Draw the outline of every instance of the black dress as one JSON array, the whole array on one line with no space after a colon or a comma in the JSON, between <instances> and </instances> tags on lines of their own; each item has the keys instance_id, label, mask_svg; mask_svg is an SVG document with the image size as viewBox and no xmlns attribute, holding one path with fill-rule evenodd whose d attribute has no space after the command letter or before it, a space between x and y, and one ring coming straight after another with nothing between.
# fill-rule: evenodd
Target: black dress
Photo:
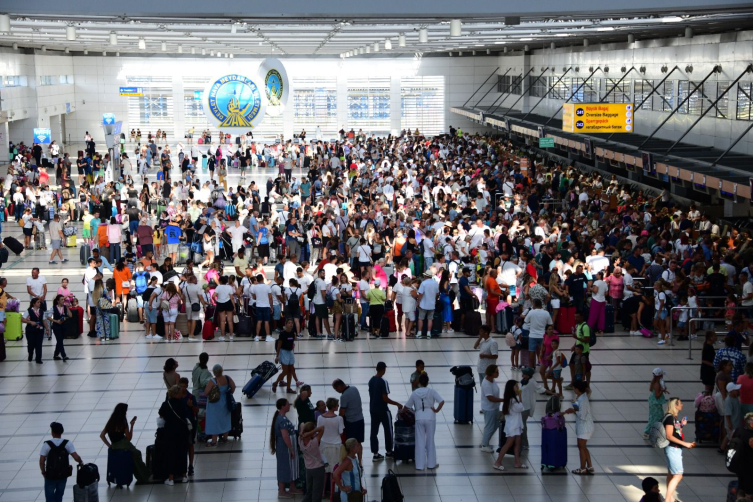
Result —
<instances>
[{"instance_id":1,"label":"black dress","mask_svg":"<svg viewBox=\"0 0 753 502\"><path fill-rule=\"evenodd\" d=\"M704 385L713 387L715 382L716 372L713 363L715 356L715 350L712 344L704 343L702 351L701 378L701 380ZM702 363L707 361L713 364L711 366Z\"/></svg>"},{"instance_id":2,"label":"black dress","mask_svg":"<svg viewBox=\"0 0 753 502\"><path fill-rule=\"evenodd\" d=\"M189 433L186 421L187 411L185 403L179 399L172 398L163 403L159 411L159 416L165 420L165 427L164 427L167 450L166 459L166 474L179 478L183 477L187 472L187 459L188 455Z\"/></svg>"}]
</instances>

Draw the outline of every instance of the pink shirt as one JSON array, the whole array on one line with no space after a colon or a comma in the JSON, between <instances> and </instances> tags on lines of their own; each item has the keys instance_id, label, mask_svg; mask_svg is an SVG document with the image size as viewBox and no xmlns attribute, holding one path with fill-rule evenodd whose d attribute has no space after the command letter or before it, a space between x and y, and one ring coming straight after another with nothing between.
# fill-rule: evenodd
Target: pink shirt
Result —
<instances>
[{"instance_id":1,"label":"pink shirt","mask_svg":"<svg viewBox=\"0 0 753 502\"><path fill-rule=\"evenodd\" d=\"M609 295L613 298L622 298L624 290L624 280L622 276L619 277L619 279L613 275L607 278L607 282L609 286Z\"/></svg>"},{"instance_id":2,"label":"pink shirt","mask_svg":"<svg viewBox=\"0 0 753 502\"><path fill-rule=\"evenodd\" d=\"M121 229L119 225L115 224L113 225L107 225L107 230L108 242L112 244L121 244Z\"/></svg>"},{"instance_id":3,"label":"pink shirt","mask_svg":"<svg viewBox=\"0 0 753 502\"><path fill-rule=\"evenodd\" d=\"M72 296L72 294L69 289L61 287L59 287L57 291L57 294L65 296Z\"/></svg>"},{"instance_id":4,"label":"pink shirt","mask_svg":"<svg viewBox=\"0 0 753 502\"><path fill-rule=\"evenodd\" d=\"M298 441L299 447L303 455L305 465L307 469L315 469L323 466L324 465L319 447L319 439L311 439L306 446L303 439L299 437Z\"/></svg>"}]
</instances>

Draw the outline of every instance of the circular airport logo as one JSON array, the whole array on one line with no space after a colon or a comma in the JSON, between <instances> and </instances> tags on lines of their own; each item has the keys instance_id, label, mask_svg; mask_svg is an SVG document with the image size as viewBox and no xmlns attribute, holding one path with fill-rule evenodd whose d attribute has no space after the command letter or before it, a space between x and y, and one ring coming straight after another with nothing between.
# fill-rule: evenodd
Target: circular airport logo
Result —
<instances>
[{"instance_id":1,"label":"circular airport logo","mask_svg":"<svg viewBox=\"0 0 753 502\"><path fill-rule=\"evenodd\" d=\"M247 131L263 120L266 101L255 81L241 75L234 74L221 77L210 85L207 92L207 116L220 129L241 129Z\"/></svg>"},{"instance_id":2,"label":"circular airport logo","mask_svg":"<svg viewBox=\"0 0 753 502\"><path fill-rule=\"evenodd\" d=\"M584 109L580 108L576 109L576 115L579 116L583 116L585 113Z\"/></svg>"},{"instance_id":3,"label":"circular airport logo","mask_svg":"<svg viewBox=\"0 0 753 502\"><path fill-rule=\"evenodd\" d=\"M281 100L283 95L284 85L283 79L279 72L275 69L272 69L267 72L265 79L265 89L267 98L271 106L279 106Z\"/></svg>"},{"instance_id":4,"label":"circular airport logo","mask_svg":"<svg viewBox=\"0 0 753 502\"><path fill-rule=\"evenodd\" d=\"M576 125L576 128L581 129L584 127L584 122L582 121L577 121L575 125Z\"/></svg>"}]
</instances>

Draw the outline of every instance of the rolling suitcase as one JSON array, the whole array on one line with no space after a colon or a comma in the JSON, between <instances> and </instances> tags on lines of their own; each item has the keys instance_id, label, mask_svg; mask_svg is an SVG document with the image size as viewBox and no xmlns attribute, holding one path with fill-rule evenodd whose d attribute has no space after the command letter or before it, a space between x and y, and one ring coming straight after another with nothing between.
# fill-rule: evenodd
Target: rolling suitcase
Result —
<instances>
[{"instance_id":1,"label":"rolling suitcase","mask_svg":"<svg viewBox=\"0 0 753 502\"><path fill-rule=\"evenodd\" d=\"M561 334L571 334L575 325L575 307L563 307L559 309L558 317L555 328ZM612 311L612 318L614 318L614 314ZM615 330L613 328L612 332Z\"/></svg>"},{"instance_id":2,"label":"rolling suitcase","mask_svg":"<svg viewBox=\"0 0 753 502\"><path fill-rule=\"evenodd\" d=\"M14 238L9 236L4 238L3 241L4 245L9 248L9 250L18 256L23 252L24 248L23 244Z\"/></svg>"},{"instance_id":3,"label":"rolling suitcase","mask_svg":"<svg viewBox=\"0 0 753 502\"><path fill-rule=\"evenodd\" d=\"M17 341L23 339L22 325L21 318L21 314L17 312L6 312L6 324L5 328L4 337L6 340Z\"/></svg>"},{"instance_id":4,"label":"rolling suitcase","mask_svg":"<svg viewBox=\"0 0 753 502\"><path fill-rule=\"evenodd\" d=\"M478 332L482 324L481 314L477 311L472 311L470 312L466 312L464 322L463 331L466 335L473 336L478 336Z\"/></svg>"},{"instance_id":5,"label":"rolling suitcase","mask_svg":"<svg viewBox=\"0 0 753 502\"><path fill-rule=\"evenodd\" d=\"M465 424L473 422L473 409L474 393L472 388L468 388L458 385L456 385L454 389L454 417L455 423L461 423Z\"/></svg>"},{"instance_id":6,"label":"rolling suitcase","mask_svg":"<svg viewBox=\"0 0 753 502\"><path fill-rule=\"evenodd\" d=\"M127 450L114 450L110 448L108 452L106 481L109 485L114 484L118 487L126 486L127 487L132 483L134 478L133 471L133 454Z\"/></svg>"},{"instance_id":7,"label":"rolling suitcase","mask_svg":"<svg viewBox=\"0 0 753 502\"><path fill-rule=\"evenodd\" d=\"M114 309L115 308L118 312L117 311L118 320L122 323L125 319L125 309L121 302L120 304L115 305Z\"/></svg>"},{"instance_id":8,"label":"rolling suitcase","mask_svg":"<svg viewBox=\"0 0 753 502\"><path fill-rule=\"evenodd\" d=\"M188 322L186 313L178 313L175 324L175 330L180 332L183 337L189 337L188 328Z\"/></svg>"},{"instance_id":9,"label":"rolling suitcase","mask_svg":"<svg viewBox=\"0 0 753 502\"><path fill-rule=\"evenodd\" d=\"M201 333L204 340L212 340L214 337L216 329L212 321L210 320L205 320L202 329ZM163 330L164 332L164 327Z\"/></svg>"},{"instance_id":10,"label":"rolling suitcase","mask_svg":"<svg viewBox=\"0 0 753 502\"><path fill-rule=\"evenodd\" d=\"M164 338L165 336L165 329L164 318L161 313L160 311L157 316L157 321L155 329L156 334Z\"/></svg>"},{"instance_id":11,"label":"rolling suitcase","mask_svg":"<svg viewBox=\"0 0 753 502\"><path fill-rule=\"evenodd\" d=\"M410 462L415 459L415 424L409 425L401 420L397 420L394 425L394 441L393 458L395 461Z\"/></svg>"},{"instance_id":12,"label":"rolling suitcase","mask_svg":"<svg viewBox=\"0 0 753 502\"><path fill-rule=\"evenodd\" d=\"M236 439L240 438L243 432L242 404L236 402L231 413L231 428L228 435Z\"/></svg>"},{"instance_id":13,"label":"rolling suitcase","mask_svg":"<svg viewBox=\"0 0 753 502\"><path fill-rule=\"evenodd\" d=\"M97 465L92 463L87 464L82 465L79 464L77 468L77 477L76 482L80 487L85 487L93 483L97 483L100 481L100 477Z\"/></svg>"},{"instance_id":14,"label":"rolling suitcase","mask_svg":"<svg viewBox=\"0 0 753 502\"><path fill-rule=\"evenodd\" d=\"M78 306L80 307L71 307L71 311L77 311L78 313L77 322L78 320L78 327L79 333L83 333L84 331L84 311L83 307Z\"/></svg>"},{"instance_id":15,"label":"rolling suitcase","mask_svg":"<svg viewBox=\"0 0 753 502\"><path fill-rule=\"evenodd\" d=\"M127 304L127 322L132 323L137 323L140 321L138 309L138 304L136 300L132 302L129 297Z\"/></svg>"},{"instance_id":16,"label":"rolling suitcase","mask_svg":"<svg viewBox=\"0 0 753 502\"><path fill-rule=\"evenodd\" d=\"M66 237L66 247L77 247L77 237L75 234Z\"/></svg>"},{"instance_id":17,"label":"rolling suitcase","mask_svg":"<svg viewBox=\"0 0 753 502\"><path fill-rule=\"evenodd\" d=\"M154 481L161 481L169 477L166 469L167 465L167 455L170 448L170 443L166 441L164 436L166 433L164 429L157 429L155 436L155 444L146 447L146 462L147 468L151 471Z\"/></svg>"},{"instance_id":18,"label":"rolling suitcase","mask_svg":"<svg viewBox=\"0 0 753 502\"><path fill-rule=\"evenodd\" d=\"M195 321L194 329L194 333L190 336L196 337L200 337L202 336L202 332L203 324L201 320L200 319Z\"/></svg>"},{"instance_id":19,"label":"rolling suitcase","mask_svg":"<svg viewBox=\"0 0 753 502\"><path fill-rule=\"evenodd\" d=\"M607 304L605 308L605 314L604 333L615 333L615 313L614 308L611 304Z\"/></svg>"},{"instance_id":20,"label":"rolling suitcase","mask_svg":"<svg viewBox=\"0 0 753 502\"><path fill-rule=\"evenodd\" d=\"M234 327L234 331L236 336L243 337L252 337L252 318L248 315L242 314L238 314L239 321Z\"/></svg>"},{"instance_id":21,"label":"rolling suitcase","mask_svg":"<svg viewBox=\"0 0 753 502\"><path fill-rule=\"evenodd\" d=\"M381 319L380 324L380 337L383 338L388 338L390 334L390 323L388 318L383 316Z\"/></svg>"},{"instance_id":22,"label":"rolling suitcase","mask_svg":"<svg viewBox=\"0 0 753 502\"><path fill-rule=\"evenodd\" d=\"M110 328L110 335L108 339L112 340L119 338L119 332L120 322L118 314L110 314L109 318Z\"/></svg>"},{"instance_id":23,"label":"rolling suitcase","mask_svg":"<svg viewBox=\"0 0 753 502\"><path fill-rule=\"evenodd\" d=\"M87 486L79 486L78 484L74 484L73 489L73 502L99 502L98 491L98 482L94 482Z\"/></svg>"},{"instance_id":24,"label":"rolling suitcase","mask_svg":"<svg viewBox=\"0 0 753 502\"><path fill-rule=\"evenodd\" d=\"M191 255L191 250L189 245L181 243L178 248L178 255L177 259L178 265L185 265L187 261Z\"/></svg>"},{"instance_id":25,"label":"rolling suitcase","mask_svg":"<svg viewBox=\"0 0 753 502\"><path fill-rule=\"evenodd\" d=\"M82 331L79 328L79 314L78 310L71 308L71 317L66 320L64 326L64 339L74 339L79 337Z\"/></svg>"},{"instance_id":26,"label":"rolling suitcase","mask_svg":"<svg viewBox=\"0 0 753 502\"><path fill-rule=\"evenodd\" d=\"M733 480L728 483L726 502L736 502L738 496L739 480Z\"/></svg>"},{"instance_id":27,"label":"rolling suitcase","mask_svg":"<svg viewBox=\"0 0 753 502\"><path fill-rule=\"evenodd\" d=\"M720 434L721 417L717 411L705 412L697 410L695 414L695 435L697 443L708 442L712 441L717 442Z\"/></svg>"},{"instance_id":28,"label":"rolling suitcase","mask_svg":"<svg viewBox=\"0 0 753 502\"><path fill-rule=\"evenodd\" d=\"M80 264L84 266L88 265L88 260L91 256L91 250L89 246L85 245L80 248Z\"/></svg>"},{"instance_id":29,"label":"rolling suitcase","mask_svg":"<svg viewBox=\"0 0 753 502\"><path fill-rule=\"evenodd\" d=\"M353 341L355 337L356 329L356 323L355 314L344 314L343 321L341 326L342 334L342 338L346 341Z\"/></svg>"},{"instance_id":30,"label":"rolling suitcase","mask_svg":"<svg viewBox=\"0 0 753 502\"><path fill-rule=\"evenodd\" d=\"M462 332L462 326L461 321L462 317L462 313L460 309L457 309L453 311L453 319L451 325L451 329L455 332Z\"/></svg>"},{"instance_id":31,"label":"rolling suitcase","mask_svg":"<svg viewBox=\"0 0 753 502\"><path fill-rule=\"evenodd\" d=\"M261 387L279 371L279 367L269 361L265 361L254 369L252 372L252 377L243 387L242 392L246 397L251 398L261 389Z\"/></svg>"},{"instance_id":32,"label":"rolling suitcase","mask_svg":"<svg viewBox=\"0 0 753 502\"><path fill-rule=\"evenodd\" d=\"M541 456L541 470L545 468L550 469L562 468L566 466L567 462L567 428L558 429L542 429Z\"/></svg>"},{"instance_id":33,"label":"rolling suitcase","mask_svg":"<svg viewBox=\"0 0 753 502\"><path fill-rule=\"evenodd\" d=\"M396 332L397 330L396 319L396 313L394 309L390 309L384 313L384 318L385 316L388 320L389 324L389 329L390 333L392 332Z\"/></svg>"}]
</instances>

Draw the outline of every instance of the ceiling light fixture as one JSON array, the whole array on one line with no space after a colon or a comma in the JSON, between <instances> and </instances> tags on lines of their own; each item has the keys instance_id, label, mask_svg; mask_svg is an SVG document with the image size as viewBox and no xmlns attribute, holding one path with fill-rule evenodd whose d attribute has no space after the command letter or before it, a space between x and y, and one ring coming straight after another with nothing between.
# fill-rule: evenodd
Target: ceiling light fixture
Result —
<instances>
[{"instance_id":1,"label":"ceiling light fixture","mask_svg":"<svg viewBox=\"0 0 753 502\"><path fill-rule=\"evenodd\" d=\"M234 21L231 25L231 34L236 34L237 32L237 25Z\"/></svg>"},{"instance_id":2,"label":"ceiling light fixture","mask_svg":"<svg viewBox=\"0 0 753 502\"><path fill-rule=\"evenodd\" d=\"M42 45L41 47L41 51L44 52L46 52L47 48L45 45Z\"/></svg>"},{"instance_id":3,"label":"ceiling light fixture","mask_svg":"<svg viewBox=\"0 0 753 502\"><path fill-rule=\"evenodd\" d=\"M120 57L120 52L116 52L116 57Z\"/></svg>"},{"instance_id":4,"label":"ceiling light fixture","mask_svg":"<svg viewBox=\"0 0 753 502\"><path fill-rule=\"evenodd\" d=\"M18 45L17 43L13 43L12 47L14 51L15 50L18 50Z\"/></svg>"},{"instance_id":5,"label":"ceiling light fixture","mask_svg":"<svg viewBox=\"0 0 753 502\"><path fill-rule=\"evenodd\" d=\"M486 52L487 55L490 55L491 54L491 50L489 49L487 49Z\"/></svg>"},{"instance_id":6,"label":"ceiling light fixture","mask_svg":"<svg viewBox=\"0 0 753 502\"><path fill-rule=\"evenodd\" d=\"M583 47L588 47L589 45L589 41L588 39L584 39L583 42Z\"/></svg>"},{"instance_id":7,"label":"ceiling light fixture","mask_svg":"<svg viewBox=\"0 0 753 502\"><path fill-rule=\"evenodd\" d=\"M398 37L398 46L401 47L405 47L406 45L406 37L404 33L400 33Z\"/></svg>"},{"instance_id":8,"label":"ceiling light fixture","mask_svg":"<svg viewBox=\"0 0 753 502\"><path fill-rule=\"evenodd\" d=\"M193 54L191 55L196 54L196 49L195 47L191 47L191 54Z\"/></svg>"},{"instance_id":9,"label":"ceiling light fixture","mask_svg":"<svg viewBox=\"0 0 753 502\"><path fill-rule=\"evenodd\" d=\"M84 55L88 55L89 52L88 49L86 49L83 51Z\"/></svg>"},{"instance_id":10,"label":"ceiling light fixture","mask_svg":"<svg viewBox=\"0 0 753 502\"><path fill-rule=\"evenodd\" d=\"M635 41L635 36L632 34L628 34L628 42L629 44L633 44Z\"/></svg>"},{"instance_id":11,"label":"ceiling light fixture","mask_svg":"<svg viewBox=\"0 0 753 502\"><path fill-rule=\"evenodd\" d=\"M379 52L380 48L379 42L375 42L373 46L374 53L375 52Z\"/></svg>"},{"instance_id":12,"label":"ceiling light fixture","mask_svg":"<svg viewBox=\"0 0 753 502\"><path fill-rule=\"evenodd\" d=\"M65 53L68 54L70 53L70 50L67 46L64 50Z\"/></svg>"},{"instance_id":13,"label":"ceiling light fixture","mask_svg":"<svg viewBox=\"0 0 753 502\"><path fill-rule=\"evenodd\" d=\"M0 14L0 32L6 33L10 33L11 32L10 21L10 16L7 14Z\"/></svg>"},{"instance_id":14,"label":"ceiling light fixture","mask_svg":"<svg viewBox=\"0 0 753 502\"><path fill-rule=\"evenodd\" d=\"M419 43L428 43L428 29L426 28L420 28L419 31Z\"/></svg>"},{"instance_id":15,"label":"ceiling light fixture","mask_svg":"<svg viewBox=\"0 0 753 502\"><path fill-rule=\"evenodd\" d=\"M106 57L107 56L107 52L105 51L103 51L102 54L103 57Z\"/></svg>"},{"instance_id":16,"label":"ceiling light fixture","mask_svg":"<svg viewBox=\"0 0 753 502\"><path fill-rule=\"evenodd\" d=\"M681 17L677 16L668 16L660 19L661 23L675 23L682 22L685 20Z\"/></svg>"},{"instance_id":17,"label":"ceiling light fixture","mask_svg":"<svg viewBox=\"0 0 753 502\"><path fill-rule=\"evenodd\" d=\"M75 41L77 36L76 31L76 27L72 24L68 24L66 28L66 40L69 41Z\"/></svg>"},{"instance_id":18,"label":"ceiling light fixture","mask_svg":"<svg viewBox=\"0 0 753 502\"><path fill-rule=\"evenodd\" d=\"M146 45L145 40L143 37L138 39L138 47L140 50L144 50L146 49Z\"/></svg>"},{"instance_id":19,"label":"ceiling light fixture","mask_svg":"<svg viewBox=\"0 0 753 502\"><path fill-rule=\"evenodd\" d=\"M206 55L206 49L202 48L201 51L201 55L204 56Z\"/></svg>"},{"instance_id":20,"label":"ceiling light fixture","mask_svg":"<svg viewBox=\"0 0 753 502\"><path fill-rule=\"evenodd\" d=\"M459 57L462 57L463 53L459 51L458 54Z\"/></svg>"},{"instance_id":21,"label":"ceiling light fixture","mask_svg":"<svg viewBox=\"0 0 753 502\"><path fill-rule=\"evenodd\" d=\"M526 44L524 47L524 51L527 52L529 52L529 45Z\"/></svg>"},{"instance_id":22,"label":"ceiling light fixture","mask_svg":"<svg viewBox=\"0 0 753 502\"><path fill-rule=\"evenodd\" d=\"M450 36L453 37L460 37L462 34L462 24L461 20L457 19L455 19L450 21Z\"/></svg>"},{"instance_id":23,"label":"ceiling light fixture","mask_svg":"<svg viewBox=\"0 0 753 502\"><path fill-rule=\"evenodd\" d=\"M178 46L178 53L181 54L183 53L183 47L180 43Z\"/></svg>"},{"instance_id":24,"label":"ceiling light fixture","mask_svg":"<svg viewBox=\"0 0 753 502\"><path fill-rule=\"evenodd\" d=\"M217 57L220 58L222 57L222 53L218 51L217 53Z\"/></svg>"},{"instance_id":25,"label":"ceiling light fixture","mask_svg":"<svg viewBox=\"0 0 753 502\"><path fill-rule=\"evenodd\" d=\"M365 50L367 54L371 53L371 46L366 46Z\"/></svg>"},{"instance_id":26,"label":"ceiling light fixture","mask_svg":"<svg viewBox=\"0 0 753 502\"><path fill-rule=\"evenodd\" d=\"M385 39L384 46L385 50L391 50L392 48L392 44L391 40L387 39L386 41Z\"/></svg>"},{"instance_id":27,"label":"ceiling light fixture","mask_svg":"<svg viewBox=\"0 0 753 502\"><path fill-rule=\"evenodd\" d=\"M118 38L117 34L113 31L111 31L109 35L109 44L112 46L117 46L118 44Z\"/></svg>"},{"instance_id":28,"label":"ceiling light fixture","mask_svg":"<svg viewBox=\"0 0 753 502\"><path fill-rule=\"evenodd\" d=\"M453 53L452 55L452 52L447 53L449 54L449 57L452 57Z\"/></svg>"},{"instance_id":29,"label":"ceiling light fixture","mask_svg":"<svg viewBox=\"0 0 753 502\"><path fill-rule=\"evenodd\" d=\"M692 27L688 26L685 28L685 32L684 34L685 38L693 38L693 31Z\"/></svg>"},{"instance_id":30,"label":"ceiling light fixture","mask_svg":"<svg viewBox=\"0 0 753 502\"><path fill-rule=\"evenodd\" d=\"M215 55L215 51L214 50L210 50L210 56L214 57L213 56Z\"/></svg>"},{"instance_id":31,"label":"ceiling light fixture","mask_svg":"<svg viewBox=\"0 0 753 502\"><path fill-rule=\"evenodd\" d=\"M164 52L168 51L167 50L166 42L163 41L161 44L161 50Z\"/></svg>"},{"instance_id":32,"label":"ceiling light fixture","mask_svg":"<svg viewBox=\"0 0 753 502\"><path fill-rule=\"evenodd\" d=\"M554 50L556 47L556 46L555 42L551 42L550 45L550 49Z\"/></svg>"}]
</instances>

